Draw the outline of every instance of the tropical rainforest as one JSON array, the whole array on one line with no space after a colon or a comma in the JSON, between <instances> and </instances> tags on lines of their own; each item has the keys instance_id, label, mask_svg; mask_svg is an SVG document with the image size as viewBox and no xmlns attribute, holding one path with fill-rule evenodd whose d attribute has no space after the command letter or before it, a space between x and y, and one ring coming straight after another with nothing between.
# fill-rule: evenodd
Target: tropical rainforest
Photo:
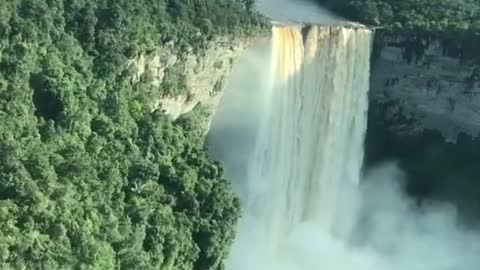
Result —
<instances>
[{"instance_id":1,"label":"tropical rainforest","mask_svg":"<svg viewBox=\"0 0 480 270\"><path fill-rule=\"evenodd\" d=\"M264 30L267 24L253 9L253 0L0 0L0 270L31 269L73 269L77 270L102 269L223 269L222 261L234 236L234 226L240 214L239 202L224 177L221 164L208 158L204 142L206 112L200 107L174 120L148 106L149 102L162 96L184 93L181 82L171 82L156 89L147 80L132 81L128 63L140 55L168 43L173 43L180 57L187 52L201 53L207 43L217 37L250 35ZM465 32L476 33L480 30L480 2L472 0L315 0L348 18L394 30Z\"/></svg>"},{"instance_id":2,"label":"tropical rainforest","mask_svg":"<svg viewBox=\"0 0 480 270\"><path fill-rule=\"evenodd\" d=\"M162 88L154 88L144 80L132 82L127 63L142 53L169 42L174 43L179 55L189 50L201 52L206 43L218 36L247 35L263 29L265 23L253 12L251 1L206 0L1 0L0 5L0 270L17 269L221 269L226 250L234 234L233 227L239 216L239 203L224 178L221 164L209 159L203 144L205 113L201 107L173 121L158 111L152 112L147 105L148 101L172 93Z\"/></svg>"}]
</instances>

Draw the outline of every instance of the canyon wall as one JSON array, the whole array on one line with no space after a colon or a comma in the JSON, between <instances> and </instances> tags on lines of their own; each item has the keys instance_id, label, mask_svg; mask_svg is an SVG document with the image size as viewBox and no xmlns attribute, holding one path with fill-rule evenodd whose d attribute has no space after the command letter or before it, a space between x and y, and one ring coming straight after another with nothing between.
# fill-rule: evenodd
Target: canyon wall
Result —
<instances>
[{"instance_id":1,"label":"canyon wall","mask_svg":"<svg viewBox=\"0 0 480 270\"><path fill-rule=\"evenodd\" d=\"M132 80L137 81L144 78L156 88L158 88L158 99L152 101L152 110L160 109L160 110L173 118L190 111L199 103L205 106L212 114L215 110L221 97L222 89L226 80L230 75L235 62L238 58L256 37L231 39L233 38L224 37L209 42L204 50L197 52L191 50L186 53L180 54L173 43L167 45L147 54L143 54L131 61L130 66L134 75ZM166 93L167 76L169 71L176 88L181 88L181 92L177 94L172 94Z\"/></svg>"},{"instance_id":2,"label":"canyon wall","mask_svg":"<svg viewBox=\"0 0 480 270\"><path fill-rule=\"evenodd\" d=\"M455 142L459 133L463 133L476 137L480 131L480 63L475 57L475 53L478 47L478 37L467 38L463 41L458 39L444 39L436 37L416 35L387 34L377 31L372 66L370 97L370 101L373 106L381 107L383 121L390 123L389 129L399 134L418 134L426 129L440 131L446 140Z\"/></svg>"}]
</instances>

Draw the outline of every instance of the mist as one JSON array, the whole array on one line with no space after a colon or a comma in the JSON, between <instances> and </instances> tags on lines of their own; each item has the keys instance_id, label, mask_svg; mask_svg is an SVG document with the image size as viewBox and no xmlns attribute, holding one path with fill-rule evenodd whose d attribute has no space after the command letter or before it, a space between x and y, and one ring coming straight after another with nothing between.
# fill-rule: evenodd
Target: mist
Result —
<instances>
[{"instance_id":1,"label":"mist","mask_svg":"<svg viewBox=\"0 0 480 270\"><path fill-rule=\"evenodd\" d=\"M271 43L270 39L264 38L247 51L238 61L225 87L221 102L213 119L210 131L207 135L207 143L211 155L222 162L225 167L225 174L232 183L238 195L245 202L248 196L248 185L246 181L249 159L254 150L256 137L260 125L259 118L267 113L267 107L266 89L270 89L272 80L271 75Z\"/></svg>"},{"instance_id":2,"label":"mist","mask_svg":"<svg viewBox=\"0 0 480 270\"><path fill-rule=\"evenodd\" d=\"M424 270L474 270L480 263L480 237L478 232L461 224L454 205L438 201L424 201L420 203L405 194L406 175L393 161L362 172L356 164L363 158L363 149L363 138L360 133L348 134L333 130L345 125L351 129L352 121L360 121L360 131L367 114L354 111L345 114L349 102L332 105L337 111L325 111L333 96L312 96L316 90L335 94L347 87L355 99L366 98L366 93L358 90L361 84L348 80L358 80L365 71L351 66L370 62L362 56L362 45L367 39L361 40L358 35L348 34L344 42L341 37L332 41L324 40L325 46L338 49L325 54L318 52L315 60L297 72L304 73L299 81L291 78L282 84L275 72L278 64L272 51L277 50L270 40L263 40L249 50L239 62L226 86L220 106L214 118L207 142L212 156L224 162L226 177L231 181L241 201L243 213L237 228L237 235L226 262L227 270ZM306 2L285 1L285 5L264 0L258 3L258 9L267 14L275 14L290 21L301 20L305 22L338 22L338 18ZM303 129L301 134L292 133L284 126L274 126L263 136L261 131L274 122L280 102L286 102L291 110L300 110L298 115L283 114L279 119L280 123L290 123L291 118ZM316 108L313 103L296 107L287 102L302 99L306 102L317 98L322 99L321 108L329 117L312 118L307 112ZM313 146L311 138L326 137L328 132L335 132L331 143L340 144L332 148L324 142ZM318 193L310 184L302 186L303 182L327 182ZM300 95L283 100L281 91L300 91ZM299 168L307 169L305 163L316 164L306 173L298 172ZM321 196L328 196L330 201L316 204ZM286 185L278 181L286 175L290 176ZM291 144L299 144L295 151L287 151ZM324 158L307 159L320 153L324 153ZM314 120L314 124L301 125L307 119ZM268 163L269 156L280 163ZM293 188L302 196L292 196ZM358 175L358 181L351 181L352 175ZM337 61L346 56L345 64ZM313 171L329 172L327 176ZM335 214L335 218L328 217L327 212ZM281 13L275 6L289 12ZM276 207L290 210L283 212ZM291 68L284 58L282 62ZM301 210L302 214L298 214L293 210ZM303 214L314 211L314 215ZM293 9L296 14L288 15Z\"/></svg>"},{"instance_id":3,"label":"mist","mask_svg":"<svg viewBox=\"0 0 480 270\"><path fill-rule=\"evenodd\" d=\"M359 191L362 199L360 212L362 219L359 220L353 235L360 242L359 247L370 249L369 257L375 257L387 269L423 269L427 270L440 269L475 269L480 261L480 245L478 233L462 225L453 204L439 201L423 201L421 205L415 200L405 194L406 175L398 167L394 162L389 162L367 171Z\"/></svg>"},{"instance_id":4,"label":"mist","mask_svg":"<svg viewBox=\"0 0 480 270\"><path fill-rule=\"evenodd\" d=\"M258 236L253 233L239 233L248 238L238 239L234 246L227 269L306 270L320 269L325 270L462 270L477 269L479 263L480 241L478 234L458 225L455 208L447 203L433 202L421 208L417 206L416 202L406 196L403 191L404 173L393 163L387 163L366 173L361 186L358 212L344 213L358 216L350 241L340 241L310 224L305 224L296 231L288 241L290 246L275 261L257 261L255 255ZM239 228L243 231L257 225L245 216Z\"/></svg>"}]
</instances>

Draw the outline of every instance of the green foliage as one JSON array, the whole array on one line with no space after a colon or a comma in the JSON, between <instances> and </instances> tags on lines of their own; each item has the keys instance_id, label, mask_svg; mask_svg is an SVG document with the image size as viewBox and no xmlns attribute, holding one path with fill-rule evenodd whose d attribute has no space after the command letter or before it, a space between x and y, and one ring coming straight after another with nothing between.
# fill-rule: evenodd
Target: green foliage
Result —
<instances>
[{"instance_id":1,"label":"green foliage","mask_svg":"<svg viewBox=\"0 0 480 270\"><path fill-rule=\"evenodd\" d=\"M184 70L185 70L184 66L184 62L179 61L171 67L166 70L164 78L162 82L162 89L166 95L173 95L173 96L187 93L186 79Z\"/></svg>"},{"instance_id":2,"label":"green foliage","mask_svg":"<svg viewBox=\"0 0 480 270\"><path fill-rule=\"evenodd\" d=\"M248 10L250 2L223 0L70 0L0 0L0 269L220 269L227 247L233 236L233 227L239 215L239 205L223 175L221 164L210 161L203 146L203 112L197 110L173 122L160 113L149 111L151 103L160 93L144 82L132 83L126 60L172 40L180 50L192 48L201 50L202 44L218 35L247 35L261 28L264 21ZM170 93L175 94L184 91L180 77L166 75Z\"/></svg>"},{"instance_id":3,"label":"green foliage","mask_svg":"<svg viewBox=\"0 0 480 270\"><path fill-rule=\"evenodd\" d=\"M350 19L373 25L383 26L390 30L401 31L422 31L431 33L450 32L469 32L480 33L478 25L480 18L480 2L477 0L316 0L320 3L340 14Z\"/></svg>"}]
</instances>

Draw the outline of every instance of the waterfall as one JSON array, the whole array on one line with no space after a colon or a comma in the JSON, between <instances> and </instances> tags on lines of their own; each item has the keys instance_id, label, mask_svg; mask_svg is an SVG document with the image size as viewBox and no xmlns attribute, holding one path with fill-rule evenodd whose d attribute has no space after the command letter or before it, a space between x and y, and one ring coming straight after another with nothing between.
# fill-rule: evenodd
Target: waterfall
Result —
<instances>
[{"instance_id":1,"label":"waterfall","mask_svg":"<svg viewBox=\"0 0 480 270\"><path fill-rule=\"evenodd\" d=\"M271 80L251 98L258 98L256 106L261 106L262 112L254 117L257 122L252 150L247 161L245 178L236 181L246 181L245 194L242 198L243 216L230 257L229 269L293 269L283 264L274 266L271 262L278 262L292 255L295 239L306 225L333 238L347 238L353 198L353 189L358 183L363 157L363 145L367 119L370 53L373 34L366 27L350 28L334 26L324 26L276 25L272 30L270 69L264 72L264 80ZM227 175L230 168L239 164L226 164ZM230 118L227 124L235 125Z\"/></svg>"},{"instance_id":2,"label":"waterfall","mask_svg":"<svg viewBox=\"0 0 480 270\"><path fill-rule=\"evenodd\" d=\"M266 251L275 253L282 248L282 242L299 224L307 222L320 226L333 234L340 233L340 221L345 214L339 209L349 185L358 183L363 156L363 144L367 118L367 98L369 75L369 63L371 44L371 32L365 29L351 29L339 27L324 27L274 26L273 31L272 59L274 84L269 94L270 101L268 113L261 124L256 146L249 168L248 180L251 187L264 187L264 189L252 188L250 197L246 203L246 212L255 213L263 229L261 242L267 244Z\"/></svg>"}]
</instances>

